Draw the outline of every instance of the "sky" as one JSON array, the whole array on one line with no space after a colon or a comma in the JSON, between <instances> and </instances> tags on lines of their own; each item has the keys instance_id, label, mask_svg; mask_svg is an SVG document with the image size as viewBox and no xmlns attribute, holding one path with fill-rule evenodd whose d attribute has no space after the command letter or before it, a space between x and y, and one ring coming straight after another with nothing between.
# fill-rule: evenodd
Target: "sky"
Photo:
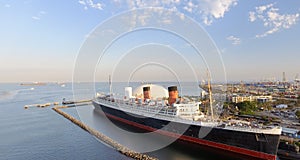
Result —
<instances>
[{"instance_id":1,"label":"sky","mask_svg":"<svg viewBox=\"0 0 300 160\"><path fill-rule=\"evenodd\" d=\"M206 68L209 68L216 81L242 81L281 80L284 71L287 79L291 81L300 73L300 44L300 28L299 24L300 14L300 1L290 0L281 1L269 0L253 0L249 1L235 0L167 0L163 1L155 0L151 1L133 0L114 0L110 1L104 0L67 0L63 1L59 0L46 1L34 0L0 0L0 19L1 23L0 38L0 82L33 82L38 81L49 82L73 81L75 76L77 81L91 81L93 77L85 74L85 69L77 70L77 66L87 66L97 61L97 65L91 66L96 81L107 81L107 75L114 74L115 79L120 81L129 79L140 80L146 79L157 80L169 80L175 77L187 81L191 79L201 81L205 76ZM121 37L112 40L104 52L99 50L102 43L117 34ZM84 51L93 52L97 51L97 56L88 58ZM197 42L206 39L210 42L206 45L215 45L210 48ZM104 34L94 34L100 32L102 26L104 31L111 31L106 38ZM90 46L86 43L96 42L91 49L84 50L85 46ZM218 52L214 57L210 57L210 49ZM127 20L121 23L122 17L127 16ZM192 28L193 24L198 24L198 28ZM172 12L173 16L168 16L168 11ZM122 30L127 26L131 26L126 30ZM154 9L146 12L147 8ZM103 54L102 59L98 58ZM127 13L136 13L127 15Z\"/></svg>"}]
</instances>

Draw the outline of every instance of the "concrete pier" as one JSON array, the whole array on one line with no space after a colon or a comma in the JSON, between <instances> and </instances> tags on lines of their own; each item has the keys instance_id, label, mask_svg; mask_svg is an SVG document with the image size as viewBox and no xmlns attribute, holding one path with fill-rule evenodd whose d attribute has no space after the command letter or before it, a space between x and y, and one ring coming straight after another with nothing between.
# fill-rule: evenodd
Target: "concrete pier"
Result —
<instances>
[{"instance_id":1,"label":"concrete pier","mask_svg":"<svg viewBox=\"0 0 300 160\"><path fill-rule=\"evenodd\" d=\"M157 158L151 157L147 155L135 152L125 147L120 144L116 143L115 141L101 133L94 129L86 125L80 121L68 114L59 109L63 108L67 108L67 106L59 106L61 107L57 107L51 108L55 111L69 120L80 127L85 130L99 139L112 147L121 153L125 155L134 159L141 160L157 160Z\"/></svg>"},{"instance_id":2,"label":"concrete pier","mask_svg":"<svg viewBox=\"0 0 300 160\"><path fill-rule=\"evenodd\" d=\"M24 109L28 109L30 107L36 107L43 108L53 105L55 106L59 104L59 102L52 102L54 103L50 103L38 104L34 104L26 105L25 104Z\"/></svg>"}]
</instances>

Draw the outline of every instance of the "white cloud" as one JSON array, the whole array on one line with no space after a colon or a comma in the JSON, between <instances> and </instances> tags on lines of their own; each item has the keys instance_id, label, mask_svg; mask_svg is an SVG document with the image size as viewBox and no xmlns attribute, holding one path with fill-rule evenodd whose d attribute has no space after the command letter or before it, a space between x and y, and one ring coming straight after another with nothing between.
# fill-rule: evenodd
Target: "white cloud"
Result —
<instances>
[{"instance_id":1,"label":"white cloud","mask_svg":"<svg viewBox=\"0 0 300 160\"><path fill-rule=\"evenodd\" d=\"M241 44L241 42L240 38L238 38L234 36L230 35L232 36L228 36L226 39L232 42L233 45L237 45Z\"/></svg>"},{"instance_id":2,"label":"white cloud","mask_svg":"<svg viewBox=\"0 0 300 160\"><path fill-rule=\"evenodd\" d=\"M6 9L7 8L10 8L12 6L9 4L5 4Z\"/></svg>"},{"instance_id":3,"label":"white cloud","mask_svg":"<svg viewBox=\"0 0 300 160\"><path fill-rule=\"evenodd\" d=\"M210 15L216 19L224 17L225 12L229 11L230 7L233 6L237 5L237 0L211 0L213 1L204 0L204 5L202 5L202 8L206 14Z\"/></svg>"},{"instance_id":4,"label":"white cloud","mask_svg":"<svg viewBox=\"0 0 300 160\"><path fill-rule=\"evenodd\" d=\"M194 11L199 7L197 5L190 1L188 2L186 2L188 3L184 5L183 9L190 13L196 12Z\"/></svg>"},{"instance_id":5,"label":"white cloud","mask_svg":"<svg viewBox=\"0 0 300 160\"><path fill-rule=\"evenodd\" d=\"M83 0L79 0L78 2L82 5L86 5L85 1Z\"/></svg>"},{"instance_id":6,"label":"white cloud","mask_svg":"<svg viewBox=\"0 0 300 160\"><path fill-rule=\"evenodd\" d=\"M273 7L275 3L272 3L267 5L256 7L256 10L258 14L262 14L263 12L269 8Z\"/></svg>"},{"instance_id":7,"label":"white cloud","mask_svg":"<svg viewBox=\"0 0 300 160\"><path fill-rule=\"evenodd\" d=\"M182 13L180 13L179 16L181 20L184 20L185 19L185 15Z\"/></svg>"},{"instance_id":8,"label":"white cloud","mask_svg":"<svg viewBox=\"0 0 300 160\"><path fill-rule=\"evenodd\" d=\"M179 7L182 6L182 9L190 14L196 15L200 15L202 18L202 22L207 25L211 25L214 20L219 19L224 17L225 13L229 11L231 7L235 6L236 5L238 0L204 0L194 1L190 0L188 1L183 1Z\"/></svg>"},{"instance_id":9,"label":"white cloud","mask_svg":"<svg viewBox=\"0 0 300 160\"><path fill-rule=\"evenodd\" d=\"M36 16L32 16L32 19L36 20L40 20L40 18Z\"/></svg>"},{"instance_id":10,"label":"white cloud","mask_svg":"<svg viewBox=\"0 0 300 160\"><path fill-rule=\"evenodd\" d=\"M203 17L203 23L207 25L211 25L213 21L207 17Z\"/></svg>"},{"instance_id":11,"label":"white cloud","mask_svg":"<svg viewBox=\"0 0 300 160\"><path fill-rule=\"evenodd\" d=\"M300 14L299 13L291 14L281 14L279 13L279 9L274 7L275 5L275 3L274 3L266 5L257 7L256 6L255 11L253 11L249 12L249 21L252 22L257 21L259 20L263 22L263 26L268 29L268 30L261 34L257 34L256 37L259 38L264 37L277 32L283 29L287 29L294 25L298 22Z\"/></svg>"},{"instance_id":12,"label":"white cloud","mask_svg":"<svg viewBox=\"0 0 300 160\"><path fill-rule=\"evenodd\" d=\"M227 12L231 9L230 8L237 5L237 0L201 0L201 6L199 3L199 8L197 9L201 11L199 12L203 12L203 20L204 24L209 25L214 21L212 20L223 18L226 12Z\"/></svg>"},{"instance_id":13,"label":"white cloud","mask_svg":"<svg viewBox=\"0 0 300 160\"><path fill-rule=\"evenodd\" d=\"M193 10L191 7L184 6L183 9L190 13L192 13L192 9Z\"/></svg>"},{"instance_id":14,"label":"white cloud","mask_svg":"<svg viewBox=\"0 0 300 160\"><path fill-rule=\"evenodd\" d=\"M89 8L94 8L99 10L103 10L103 6L104 6L103 4L99 2L95 2L94 0L79 0L78 3L84 6L84 9L87 10Z\"/></svg>"},{"instance_id":15,"label":"white cloud","mask_svg":"<svg viewBox=\"0 0 300 160\"><path fill-rule=\"evenodd\" d=\"M256 20L255 12L249 12L249 18L250 22L252 22Z\"/></svg>"},{"instance_id":16,"label":"white cloud","mask_svg":"<svg viewBox=\"0 0 300 160\"><path fill-rule=\"evenodd\" d=\"M150 17L150 15L146 14L142 15L138 15L137 19L138 21L138 23L139 21L141 25L144 26L147 24L147 21Z\"/></svg>"},{"instance_id":17,"label":"white cloud","mask_svg":"<svg viewBox=\"0 0 300 160\"><path fill-rule=\"evenodd\" d=\"M36 16L32 16L32 19L35 20L41 20L39 19L43 18L41 17L47 13L44 11L40 11Z\"/></svg>"},{"instance_id":18,"label":"white cloud","mask_svg":"<svg viewBox=\"0 0 300 160\"><path fill-rule=\"evenodd\" d=\"M206 25L211 25L215 20L223 18L227 12L229 12L231 8L237 5L238 0L114 0L109 3L105 5L113 5L112 7L120 12L128 9L128 10L144 8L153 7L162 7L162 8L183 13L194 18L202 21ZM78 2L86 8L84 9L91 8L96 8L102 10L104 5L100 2L96 3L92 0L79 0ZM183 16L180 17L184 18Z\"/></svg>"}]
</instances>

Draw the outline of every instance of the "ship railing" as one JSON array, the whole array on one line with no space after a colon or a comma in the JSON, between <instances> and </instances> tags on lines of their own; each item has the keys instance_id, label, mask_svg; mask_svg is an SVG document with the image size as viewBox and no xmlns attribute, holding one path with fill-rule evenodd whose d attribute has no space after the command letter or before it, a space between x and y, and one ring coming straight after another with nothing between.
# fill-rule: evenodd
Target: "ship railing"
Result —
<instances>
[{"instance_id":1,"label":"ship railing","mask_svg":"<svg viewBox=\"0 0 300 160\"><path fill-rule=\"evenodd\" d=\"M271 134L276 128L265 128L267 129L261 128L253 128L250 126L233 126L229 125L231 126L226 126L226 128L233 129L233 130L248 131L259 133L264 132L268 132L269 130Z\"/></svg>"},{"instance_id":2,"label":"ship railing","mask_svg":"<svg viewBox=\"0 0 300 160\"><path fill-rule=\"evenodd\" d=\"M250 126L248 127L235 126L231 126L229 127L235 130L248 131L249 131L258 133L263 131L263 129L257 128L251 128Z\"/></svg>"},{"instance_id":3,"label":"ship railing","mask_svg":"<svg viewBox=\"0 0 300 160\"><path fill-rule=\"evenodd\" d=\"M136 104L134 103L132 104L122 101L115 100L114 102L101 99L100 101L107 104L111 105L118 108L125 109L126 107L126 111L132 111L141 113L145 113L158 115L160 114L166 116L176 116L177 113L175 109L169 109L165 108L161 105L152 106L148 105Z\"/></svg>"},{"instance_id":4,"label":"ship railing","mask_svg":"<svg viewBox=\"0 0 300 160\"><path fill-rule=\"evenodd\" d=\"M163 106L153 106L138 104L134 104L136 103L130 104L125 102L119 101L112 102L104 99L99 100L104 103L108 104L116 108L118 108L124 111L126 111L143 114L144 116L155 117L162 119L166 119L174 121L175 120L179 122L184 122L188 124L199 124L205 125L212 126L210 123L209 125L207 120L204 124L201 123L201 121L194 121L191 119L184 118L177 116L177 114L176 109L170 109L166 108ZM213 126L216 126L215 123L216 122L212 122Z\"/></svg>"},{"instance_id":5,"label":"ship railing","mask_svg":"<svg viewBox=\"0 0 300 160\"><path fill-rule=\"evenodd\" d=\"M120 103L122 104L122 108L126 109L126 111L130 110L137 113L145 113L151 117L155 117L161 119L166 119L172 121L176 120L176 121L180 122L184 122L190 124L196 124L198 123L188 119L184 119L176 116L177 114L176 109L168 109L161 105L155 106L144 105L138 104L134 104Z\"/></svg>"},{"instance_id":6,"label":"ship railing","mask_svg":"<svg viewBox=\"0 0 300 160\"><path fill-rule=\"evenodd\" d=\"M136 104L129 104L122 102L113 102L102 99L101 102L108 104L116 108L122 109L125 111L127 111L135 113L139 113L145 116L151 117L155 117L161 119L172 121L183 122L187 124L195 125L210 126L217 126L215 122L213 122L209 123L208 121L204 123L203 123L200 121L194 121L191 119L187 119L180 117L176 116L176 110L174 109L168 109L161 106L160 107L144 105Z\"/></svg>"}]
</instances>

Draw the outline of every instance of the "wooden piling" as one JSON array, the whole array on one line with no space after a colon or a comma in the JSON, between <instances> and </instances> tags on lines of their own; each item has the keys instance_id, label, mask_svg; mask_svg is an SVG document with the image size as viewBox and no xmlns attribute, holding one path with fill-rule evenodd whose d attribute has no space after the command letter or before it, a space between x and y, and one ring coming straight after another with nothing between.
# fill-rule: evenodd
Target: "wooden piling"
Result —
<instances>
[{"instance_id":1,"label":"wooden piling","mask_svg":"<svg viewBox=\"0 0 300 160\"><path fill-rule=\"evenodd\" d=\"M60 108L66 108L66 106L59 106L61 107L57 107L51 108L55 111L75 124L104 142L112 147L121 153L125 155L134 159L141 160L158 160L157 158L151 157L147 155L136 152L125 147L120 144L119 144L110 138L101 133L94 129L86 125L80 121L68 114L60 110Z\"/></svg>"}]
</instances>

